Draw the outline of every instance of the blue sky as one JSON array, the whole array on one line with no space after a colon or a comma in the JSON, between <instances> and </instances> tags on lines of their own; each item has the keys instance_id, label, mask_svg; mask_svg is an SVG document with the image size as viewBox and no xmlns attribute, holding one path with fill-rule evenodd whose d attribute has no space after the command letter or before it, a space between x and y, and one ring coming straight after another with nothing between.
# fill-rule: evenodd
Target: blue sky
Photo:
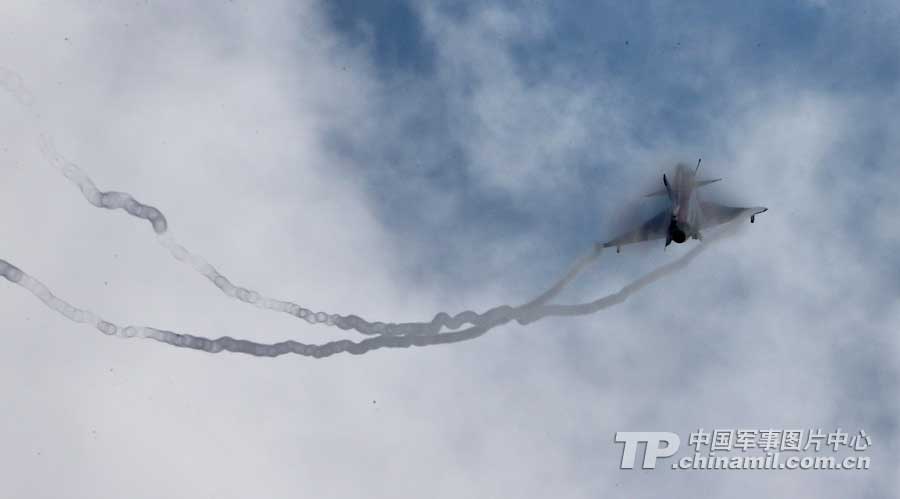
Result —
<instances>
[{"instance_id":1,"label":"blue sky","mask_svg":"<svg viewBox=\"0 0 900 499\"><path fill-rule=\"evenodd\" d=\"M886 1L859 6L829 1L728 3L718 2L263 2L118 4L9 2L0 8L0 66L16 70L35 99L40 122L4 93L0 99L0 158L5 178L0 196L7 232L0 257L20 266L75 304L114 320L209 336L227 335L261 341L329 341L341 334L231 301L156 245L145 223L91 207L41 156L34 145L40 132L53 136L60 153L83 168L101 188L126 191L164 211L178 240L245 286L316 309L389 321L426 320L439 313L526 302L556 279L577 255L639 216L628 210L677 162L703 158L702 175L725 180L703 190L711 198L771 208L736 236L716 244L682 271L595 315L504 326L477 340L447 346L380 351L357 357L253 359L186 351L139 340L117 341L59 317L17 286L0 286L7 347L0 358L4 399L1 464L15 478L0 485L0 497L143 497L294 497L300 492L321 497L694 497L700 489L712 496L889 497L897 488L898 419L898 199L900 127L896 123L900 9ZM620 470L621 446L611 443L615 431L675 431L684 437L696 428L838 428L872 434L872 469L862 472L693 472ZM661 244L605 253L560 299L565 303L595 299L688 252L694 241L663 250ZM652 200L637 207L652 215Z\"/></svg>"},{"instance_id":2,"label":"blue sky","mask_svg":"<svg viewBox=\"0 0 900 499\"><path fill-rule=\"evenodd\" d=\"M342 130L334 130L334 148L353 157L372 188L373 200L382 220L412 238L421 237L438 242L420 228L429 226L427 210L411 213L404 207L433 191L450 189L463 199L448 224L473 233L486 224L488 233L555 231L551 240L579 244L587 226L599 224L596 202L619 190L631 171L660 168L636 162L633 154L606 154L604 110L624 117L614 138L642 151L678 146L682 161L706 155L711 175L725 175L730 167L728 156L713 156L729 132L728 121L767 105L775 97L795 89L858 102L860 119L849 135L840 137L845 146L862 152L853 166L867 173L883 167L887 136L879 122L885 118L881 102L895 89L897 77L896 42L889 16L878 10L858 11L809 3L762 2L729 6L691 2L626 5L590 2L559 8L540 3L484 4L433 8L452 23L466 24L490 6L524 18L524 23L540 24L538 34L491 38L492 50L502 51L513 79L528 92L568 91L589 98L580 119L587 138L567 145L566 162L540 161L538 169L578 180L573 190L545 192L538 170L519 177L525 186L516 192L485 187L458 130L470 120L474 96L486 86L477 68L447 67L454 50L426 28L417 7L402 3L334 2L325 11L344 42L363 51L372 62L379 85L379 119L391 124L366 143L342 139ZM847 165L822 165L823 188L847 174ZM537 112L541 106L526 99L515 102L521 115ZM878 193L871 193L871 199L859 199L860 203L877 202Z\"/></svg>"}]
</instances>

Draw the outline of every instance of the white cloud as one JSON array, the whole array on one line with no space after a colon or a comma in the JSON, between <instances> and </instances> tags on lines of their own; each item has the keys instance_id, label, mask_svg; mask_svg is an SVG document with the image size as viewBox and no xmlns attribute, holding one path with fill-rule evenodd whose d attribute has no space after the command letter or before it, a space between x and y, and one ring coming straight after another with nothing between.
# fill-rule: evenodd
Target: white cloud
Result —
<instances>
[{"instance_id":1,"label":"white cloud","mask_svg":"<svg viewBox=\"0 0 900 499\"><path fill-rule=\"evenodd\" d=\"M890 392L896 388L896 314L869 314L870 299L894 290L888 264L859 255L848 227L858 195L887 192L897 179L890 169L867 177L847 171L859 151L847 144L872 102L864 97L800 88L789 79L781 82L729 82L734 104L714 118L721 128L703 153L721 159L707 167L750 201L773 208L740 237L707 252L686 271L630 299L625 305L597 316L502 328L472 343L315 360L202 354L144 341L117 341L57 317L16 286L0 286L6 345L0 360L5 405L0 464L11 478L0 485L0 495L14 497L244 497L248 495L340 497L615 495L658 497L661 492L703 490L739 497L787 491L799 496L842 497L862 487L885 487L894 430L887 423L875 428L874 470L860 474L624 473L612 432L633 429L688 432L698 426L860 425L897 418ZM372 193L358 172L383 165L337 153L324 138L336 129L375 154L386 139L404 151L416 147L395 134L427 101L429 85L451 104L452 140L463 145L474 182L507 192L513 201L571 188L580 180L565 166L583 156L632 164L679 156L694 147L665 140L647 145L632 139L636 96L613 81L573 87L564 63L534 82L519 73L509 46L552 32L542 6L522 13L491 8L461 19L424 9L425 30L437 48L435 81L412 81L408 101L393 101L378 79L365 47L349 47L332 31L316 5L272 2L262 9L243 4L7 5L0 7L0 65L17 69L33 93L61 153L82 166L103 189L123 190L164 210L178 238L239 283L316 308L385 320L428 319L435 311L498 305L520 291L496 269L546 266L526 260L540 235L514 236L479 253L469 248L479 241L464 234L446 238L453 250L471 253L457 273L498 279L484 288L455 287L411 266L432 258L385 228L374 207L388 193ZM97 210L41 159L34 146L38 130L18 104L4 96L2 127L4 255L45 282L59 295L121 323L144 324L211 336L225 334L260 340L326 340L337 333L230 301L155 245L149 226L124 215ZM597 296L631 279L637 269L683 253L675 246L661 256L606 255L573 295ZM896 244L896 206L886 194L875 224L861 223L860 235L876 246ZM427 204L410 210L437 209L434 219L453 218L460 193L426 191ZM866 363L881 363L882 381L874 381ZM854 390L872 406L854 406Z\"/></svg>"}]
</instances>

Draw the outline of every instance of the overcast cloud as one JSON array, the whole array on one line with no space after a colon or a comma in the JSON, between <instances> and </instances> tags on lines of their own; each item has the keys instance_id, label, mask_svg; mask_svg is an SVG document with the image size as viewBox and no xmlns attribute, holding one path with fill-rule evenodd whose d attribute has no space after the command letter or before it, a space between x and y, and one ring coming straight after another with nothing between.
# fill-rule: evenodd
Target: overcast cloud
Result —
<instances>
[{"instance_id":1,"label":"overcast cloud","mask_svg":"<svg viewBox=\"0 0 900 499\"><path fill-rule=\"evenodd\" d=\"M703 252L689 268L596 315L504 326L468 343L312 359L289 356L273 359L197 352L148 341L113 339L55 314L22 289L4 281L0 288L4 348L0 353L0 497L661 497L892 497L898 488L898 333L900 129L894 114L900 105L900 10L891 2L851 6L842 2L658 2L630 7L621 2L339 2L5 2L0 5L0 65L21 75L41 115L40 124L7 92L0 92L0 206L4 227L0 255L44 282L60 296L120 324L139 324L206 336L314 343L352 336L230 300L160 248L146 222L93 207L41 156L36 143L42 130L103 189L124 191L163 210L178 240L242 285L319 310L387 321L429 320L436 313L523 303L557 279L575 257L619 228L623 206L653 188L663 168L703 156L703 175L724 178L709 194L771 209L737 235ZM673 431L685 437L696 428L862 428L873 437L870 471L726 471L620 470L621 446L612 442L615 431ZM607 252L561 298L566 302L593 300L688 252L691 244Z\"/></svg>"}]
</instances>

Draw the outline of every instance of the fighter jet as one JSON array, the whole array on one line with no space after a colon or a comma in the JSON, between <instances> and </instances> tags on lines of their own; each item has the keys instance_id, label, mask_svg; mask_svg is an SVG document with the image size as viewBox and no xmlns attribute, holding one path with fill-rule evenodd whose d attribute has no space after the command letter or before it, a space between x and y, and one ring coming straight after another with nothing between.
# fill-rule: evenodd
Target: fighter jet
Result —
<instances>
[{"instance_id":1,"label":"fighter jet","mask_svg":"<svg viewBox=\"0 0 900 499\"><path fill-rule=\"evenodd\" d=\"M623 234L607 242L597 245L604 247L616 247L618 253L624 245L645 241L665 238L665 248L673 242L680 244L689 239L702 240L701 230L729 222L739 217L749 217L751 223L755 222L755 216L766 211L767 207L733 207L699 200L696 188L720 181L721 178L709 180L697 180L696 176L700 166L700 160L693 170L685 164L677 164L674 178L671 183L664 173L663 178L663 189L646 195L647 197L667 195L670 203L664 210L648 220L639 227Z\"/></svg>"}]
</instances>

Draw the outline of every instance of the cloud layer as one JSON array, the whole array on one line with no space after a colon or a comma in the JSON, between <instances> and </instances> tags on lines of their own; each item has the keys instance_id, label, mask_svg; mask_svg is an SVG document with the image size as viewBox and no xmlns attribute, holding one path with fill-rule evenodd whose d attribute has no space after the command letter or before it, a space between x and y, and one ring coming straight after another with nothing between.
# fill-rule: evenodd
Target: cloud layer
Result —
<instances>
[{"instance_id":1,"label":"cloud layer","mask_svg":"<svg viewBox=\"0 0 900 499\"><path fill-rule=\"evenodd\" d=\"M2 465L7 472L0 495L14 497L286 497L400 497L693 496L699 489L716 496L884 497L897 488L897 312L897 149L897 9L887 5L858 10L831 3L759 2L747 7L661 1L647 7L613 4L439 3L428 6L340 2L245 2L12 4L0 6L0 64L22 75L40 110L40 125L13 98L1 97L3 258L28 270L58 293L113 320L207 334L217 330L259 341L328 341L335 334L231 301L174 261L131 218L94 209L43 159L36 142L42 129L103 188L125 191L164 210L178 239L240 283L320 309L390 321L429 320L435 313L523 302L549 285L575 256L615 231L616 216L673 162L702 156L707 175L726 178L714 193L771 208L737 237L710 248L684 272L599 315L505 326L473 342L320 361L210 356L146 342L116 341L56 317L16 286L0 285L0 308L4 313ZM865 472L624 472L612 434L622 430L692 431L696 428L839 427L873 435L872 469ZM689 252L675 246L604 255L562 298L582 302L614 291L642 273Z\"/></svg>"}]
</instances>

